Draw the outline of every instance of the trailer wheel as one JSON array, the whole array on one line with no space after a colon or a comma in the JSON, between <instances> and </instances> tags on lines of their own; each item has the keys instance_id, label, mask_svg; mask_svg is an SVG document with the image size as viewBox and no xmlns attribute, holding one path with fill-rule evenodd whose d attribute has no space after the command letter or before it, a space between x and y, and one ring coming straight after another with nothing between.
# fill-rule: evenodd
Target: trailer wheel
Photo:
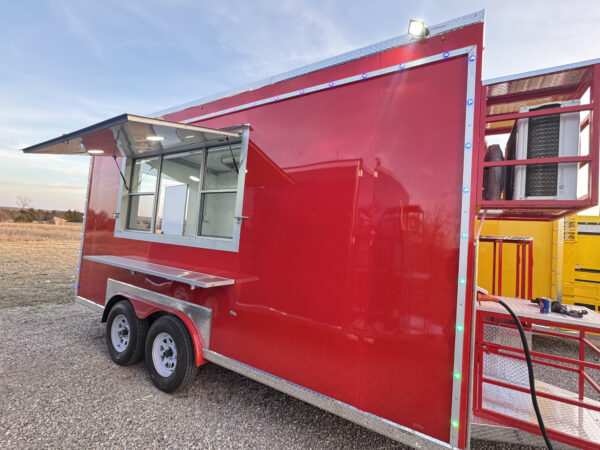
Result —
<instances>
[{"instance_id":1,"label":"trailer wheel","mask_svg":"<svg viewBox=\"0 0 600 450\"><path fill-rule=\"evenodd\" d=\"M197 370L195 363L193 346L188 331L183 323L176 317L169 315L158 318L151 326L146 339L145 356L151 378L155 386L165 392L172 393L187 386L195 377Z\"/></svg>"},{"instance_id":2,"label":"trailer wheel","mask_svg":"<svg viewBox=\"0 0 600 450\"><path fill-rule=\"evenodd\" d=\"M107 319L106 332L106 342L109 355L114 362L120 365L127 365L139 362L144 357L144 343L148 328L147 321L138 319L132 306L128 301L119 301L110 311Z\"/></svg>"}]
</instances>

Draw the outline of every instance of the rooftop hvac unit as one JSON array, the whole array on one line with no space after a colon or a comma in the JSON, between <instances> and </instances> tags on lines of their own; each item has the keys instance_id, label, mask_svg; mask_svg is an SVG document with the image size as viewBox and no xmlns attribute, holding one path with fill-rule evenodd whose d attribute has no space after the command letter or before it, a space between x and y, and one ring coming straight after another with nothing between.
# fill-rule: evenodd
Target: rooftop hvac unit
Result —
<instances>
[{"instance_id":1,"label":"rooftop hvac unit","mask_svg":"<svg viewBox=\"0 0 600 450\"><path fill-rule=\"evenodd\" d=\"M568 113L518 119L507 145L507 159L528 159L579 156L580 116L579 112ZM567 163L565 164L553 164L518 166L514 166L514 188L512 193L515 200L577 200L577 179L578 163ZM526 112L552 108L580 105L578 100L571 101L555 102L521 108L519 112ZM507 188L512 185L513 170L507 172Z\"/></svg>"}]
</instances>

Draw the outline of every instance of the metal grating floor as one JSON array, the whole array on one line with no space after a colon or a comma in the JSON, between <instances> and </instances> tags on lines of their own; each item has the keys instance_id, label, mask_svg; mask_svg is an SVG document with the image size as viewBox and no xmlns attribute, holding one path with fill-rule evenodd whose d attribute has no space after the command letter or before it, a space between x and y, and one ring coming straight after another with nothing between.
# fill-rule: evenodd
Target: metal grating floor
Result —
<instances>
[{"instance_id":1,"label":"metal grating floor","mask_svg":"<svg viewBox=\"0 0 600 450\"><path fill-rule=\"evenodd\" d=\"M546 448L545 442L541 436L522 430L505 426L481 417L474 416L472 419L470 439L474 440L478 440L507 443L535 447ZM557 441L552 441L554 450L563 450L576 448Z\"/></svg>"},{"instance_id":2,"label":"metal grating floor","mask_svg":"<svg viewBox=\"0 0 600 450\"><path fill-rule=\"evenodd\" d=\"M547 428L594 442L600 442L600 412L591 411L577 406L565 404L538 396L538 403ZM482 408L490 411L537 425L537 421L529 394L494 385L484 383L482 387ZM472 438L515 443L526 445L544 445L540 437L530 433L474 416L472 424ZM485 377L524 387L528 387L526 362L495 354L485 353L483 361L483 373ZM484 340L510 346L521 347L517 331L485 324L484 331ZM536 380L536 389L540 392L545 392L569 398L577 399L577 394L547 383ZM592 404L600 405L600 402L585 398ZM531 333L527 333L529 344L531 344ZM569 448L562 443L556 448Z\"/></svg>"},{"instance_id":3,"label":"metal grating floor","mask_svg":"<svg viewBox=\"0 0 600 450\"><path fill-rule=\"evenodd\" d=\"M547 428L594 442L600 442L600 413L575 406L566 404L539 397L538 401L544 422ZM529 394L515 391L495 385L483 384L483 407L492 411L536 424L537 422ZM536 381L536 389L540 392L545 392L566 397L577 398L576 394L546 383Z\"/></svg>"}]
</instances>

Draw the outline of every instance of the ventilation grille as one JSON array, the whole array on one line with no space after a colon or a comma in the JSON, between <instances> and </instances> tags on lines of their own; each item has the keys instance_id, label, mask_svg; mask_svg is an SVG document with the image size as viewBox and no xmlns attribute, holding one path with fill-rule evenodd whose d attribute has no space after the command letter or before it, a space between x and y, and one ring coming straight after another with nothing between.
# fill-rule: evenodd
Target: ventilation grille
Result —
<instances>
[{"instance_id":1,"label":"ventilation grille","mask_svg":"<svg viewBox=\"0 0 600 450\"><path fill-rule=\"evenodd\" d=\"M559 157L560 115L551 115L553 116L535 117L529 119L528 134L527 159L548 158ZM546 164L544 165L533 165L527 166L526 175L526 196L557 196L557 186L558 164ZM552 108L557 105L551 105Z\"/></svg>"}]
</instances>

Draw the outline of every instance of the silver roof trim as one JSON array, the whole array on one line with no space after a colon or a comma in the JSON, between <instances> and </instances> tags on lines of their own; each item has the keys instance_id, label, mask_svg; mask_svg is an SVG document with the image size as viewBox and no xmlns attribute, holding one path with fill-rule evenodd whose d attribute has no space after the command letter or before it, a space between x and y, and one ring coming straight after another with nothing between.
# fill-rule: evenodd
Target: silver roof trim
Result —
<instances>
[{"instance_id":1,"label":"silver roof trim","mask_svg":"<svg viewBox=\"0 0 600 450\"><path fill-rule=\"evenodd\" d=\"M406 34L329 58L264 79L189 102L149 114L150 117L157 117L180 111L252 90L301 76L306 74L335 66L370 55L380 53L390 49L404 46L416 41L410 35ZM440 24L429 27L431 37L484 21L485 17L485 10L481 10Z\"/></svg>"},{"instance_id":2,"label":"silver roof trim","mask_svg":"<svg viewBox=\"0 0 600 450\"><path fill-rule=\"evenodd\" d=\"M596 59L593 59L557 66L541 69L531 71L518 74L508 75L491 79L483 80L482 83L485 86L519 79L532 77L547 74L568 70L580 68L593 65L600 63L600 58Z\"/></svg>"}]
</instances>

